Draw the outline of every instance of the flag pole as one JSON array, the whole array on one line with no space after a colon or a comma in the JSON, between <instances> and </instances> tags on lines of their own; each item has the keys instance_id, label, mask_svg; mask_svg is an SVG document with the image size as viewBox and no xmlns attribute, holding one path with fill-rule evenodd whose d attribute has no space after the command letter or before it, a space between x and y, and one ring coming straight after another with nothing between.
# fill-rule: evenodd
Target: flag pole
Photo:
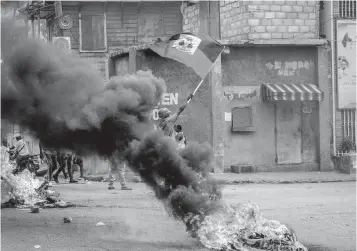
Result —
<instances>
[{"instance_id":1,"label":"flag pole","mask_svg":"<svg viewBox=\"0 0 357 251\"><path fill-rule=\"evenodd\" d=\"M216 62L216 60L211 66L208 71L206 75L201 80L192 94L192 96L188 99L187 104L189 104L195 94L203 82L207 76L211 71ZM222 54L223 50L222 50L218 56L217 58Z\"/></svg>"}]
</instances>

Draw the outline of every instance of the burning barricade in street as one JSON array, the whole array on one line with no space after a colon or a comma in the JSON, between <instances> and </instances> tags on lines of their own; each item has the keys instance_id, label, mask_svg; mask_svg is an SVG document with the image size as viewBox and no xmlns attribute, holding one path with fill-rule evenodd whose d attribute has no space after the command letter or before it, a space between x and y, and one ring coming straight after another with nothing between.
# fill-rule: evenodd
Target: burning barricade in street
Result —
<instances>
[{"instance_id":1,"label":"burning barricade in street","mask_svg":"<svg viewBox=\"0 0 357 251\"><path fill-rule=\"evenodd\" d=\"M43 208L66 207L71 205L59 199L59 194L57 194L53 191L48 189L48 182L46 181L41 182L40 180L35 178L34 174L27 170L25 170L15 175L13 173L13 164L9 162L9 158L6 150L2 145L1 154L1 207L4 208L8 207L29 208L34 208L39 207Z\"/></svg>"}]
</instances>

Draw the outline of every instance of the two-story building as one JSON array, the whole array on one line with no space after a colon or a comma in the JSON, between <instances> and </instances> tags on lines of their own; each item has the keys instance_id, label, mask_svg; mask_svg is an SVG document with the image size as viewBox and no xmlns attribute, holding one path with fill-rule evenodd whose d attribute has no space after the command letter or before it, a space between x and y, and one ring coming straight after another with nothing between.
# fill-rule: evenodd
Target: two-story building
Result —
<instances>
[{"instance_id":1,"label":"two-story building","mask_svg":"<svg viewBox=\"0 0 357 251\"><path fill-rule=\"evenodd\" d=\"M320 38L320 4L316 1L280 1L139 1L118 2L104 1L93 2L75 1L52 2L38 8L28 7L29 13L35 18L39 16L47 20L49 40L62 46L67 46L75 53L92 61L106 80L113 75L120 75L141 70L149 70L166 81L168 91L158 105L176 109L195 88L200 80L193 70L175 61L161 57L149 49L151 43L159 39L164 40L179 32L205 33L214 37L227 47L225 51L217 60L212 70L185 111L180 121L187 136L188 140L209 141L213 146L218 172L228 169L233 165L253 165L259 170L269 171L302 170L332 170L330 154L331 132L329 125L331 108L330 89L332 79L329 73L329 62L330 50L326 40ZM157 111L153 111L153 120L157 119Z\"/></svg>"}]
</instances>

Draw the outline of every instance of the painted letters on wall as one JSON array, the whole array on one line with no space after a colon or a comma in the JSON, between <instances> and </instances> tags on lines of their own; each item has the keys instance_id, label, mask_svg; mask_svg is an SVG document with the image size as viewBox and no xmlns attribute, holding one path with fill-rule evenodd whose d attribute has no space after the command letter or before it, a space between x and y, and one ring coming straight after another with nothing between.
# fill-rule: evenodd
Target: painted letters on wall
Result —
<instances>
[{"instance_id":1,"label":"painted letters on wall","mask_svg":"<svg viewBox=\"0 0 357 251\"><path fill-rule=\"evenodd\" d=\"M158 120L158 110L162 107L166 107L172 111L170 112L175 112L176 107L173 107L178 105L178 93L164 93L162 97L161 102L158 103L158 107L157 108L153 110L153 120L156 121Z\"/></svg>"},{"instance_id":2,"label":"painted letters on wall","mask_svg":"<svg viewBox=\"0 0 357 251\"><path fill-rule=\"evenodd\" d=\"M337 49L337 70L338 98L338 107L341 109L347 109L356 108L356 42L356 25L355 21L341 20L337 20L337 37L336 41Z\"/></svg>"}]
</instances>

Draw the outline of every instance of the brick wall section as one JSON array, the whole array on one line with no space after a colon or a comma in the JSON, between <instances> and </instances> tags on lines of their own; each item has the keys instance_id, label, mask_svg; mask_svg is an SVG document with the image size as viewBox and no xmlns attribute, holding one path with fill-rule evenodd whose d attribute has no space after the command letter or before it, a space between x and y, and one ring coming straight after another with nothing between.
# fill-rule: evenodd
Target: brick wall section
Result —
<instances>
[{"instance_id":1,"label":"brick wall section","mask_svg":"<svg viewBox=\"0 0 357 251\"><path fill-rule=\"evenodd\" d=\"M195 4L187 7L184 7L182 11L183 19L183 31L186 32L190 32L194 34L196 34L198 33L199 23L199 4Z\"/></svg>"},{"instance_id":2,"label":"brick wall section","mask_svg":"<svg viewBox=\"0 0 357 251\"><path fill-rule=\"evenodd\" d=\"M287 1L220 1L220 9L221 35L222 39L235 40L250 40L291 39L318 38L318 1Z\"/></svg>"},{"instance_id":3,"label":"brick wall section","mask_svg":"<svg viewBox=\"0 0 357 251\"><path fill-rule=\"evenodd\" d=\"M249 13L247 12L249 1L220 1L220 13L221 35L221 39L243 40L247 40L249 34L251 30L248 24L249 17Z\"/></svg>"}]
</instances>

